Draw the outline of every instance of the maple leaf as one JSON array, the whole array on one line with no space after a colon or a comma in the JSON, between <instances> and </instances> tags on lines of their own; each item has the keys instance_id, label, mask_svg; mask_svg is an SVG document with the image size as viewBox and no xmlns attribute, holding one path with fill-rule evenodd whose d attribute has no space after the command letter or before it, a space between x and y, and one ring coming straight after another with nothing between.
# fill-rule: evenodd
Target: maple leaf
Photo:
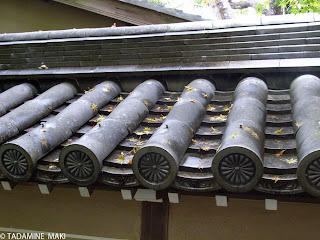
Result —
<instances>
[{"instance_id":1,"label":"maple leaf","mask_svg":"<svg viewBox=\"0 0 320 240\"><path fill-rule=\"evenodd\" d=\"M205 147L200 147L201 150L205 151L209 151L210 149L210 147L208 146L203 146Z\"/></svg>"},{"instance_id":2,"label":"maple leaf","mask_svg":"<svg viewBox=\"0 0 320 240\"><path fill-rule=\"evenodd\" d=\"M198 169L203 169L203 167L204 166L200 165L199 164Z\"/></svg>"},{"instance_id":3,"label":"maple leaf","mask_svg":"<svg viewBox=\"0 0 320 240\"><path fill-rule=\"evenodd\" d=\"M120 95L117 99L117 104L121 102L122 100L123 102L123 97Z\"/></svg>"},{"instance_id":4,"label":"maple leaf","mask_svg":"<svg viewBox=\"0 0 320 240\"><path fill-rule=\"evenodd\" d=\"M234 133L228 138L231 139L235 138L239 136L239 131L238 131Z\"/></svg>"},{"instance_id":5,"label":"maple leaf","mask_svg":"<svg viewBox=\"0 0 320 240\"><path fill-rule=\"evenodd\" d=\"M139 140L135 138L129 138L128 140L132 142L137 142Z\"/></svg>"},{"instance_id":6,"label":"maple leaf","mask_svg":"<svg viewBox=\"0 0 320 240\"><path fill-rule=\"evenodd\" d=\"M274 115L268 115L268 118L272 120L277 119L278 119L278 117Z\"/></svg>"},{"instance_id":7,"label":"maple leaf","mask_svg":"<svg viewBox=\"0 0 320 240\"><path fill-rule=\"evenodd\" d=\"M99 115L99 119L98 117L97 122L100 122L106 119L105 118L103 115Z\"/></svg>"},{"instance_id":8,"label":"maple leaf","mask_svg":"<svg viewBox=\"0 0 320 240\"><path fill-rule=\"evenodd\" d=\"M272 180L274 180L275 184L276 183L281 179L277 176L275 177L273 177Z\"/></svg>"},{"instance_id":9,"label":"maple leaf","mask_svg":"<svg viewBox=\"0 0 320 240\"><path fill-rule=\"evenodd\" d=\"M283 132L282 133L283 128L280 129L275 131L274 134L282 134Z\"/></svg>"},{"instance_id":10,"label":"maple leaf","mask_svg":"<svg viewBox=\"0 0 320 240\"><path fill-rule=\"evenodd\" d=\"M150 132L151 130L149 127L145 127L144 130L144 132Z\"/></svg>"},{"instance_id":11,"label":"maple leaf","mask_svg":"<svg viewBox=\"0 0 320 240\"><path fill-rule=\"evenodd\" d=\"M135 134L139 136L147 134L144 132L135 132Z\"/></svg>"},{"instance_id":12,"label":"maple leaf","mask_svg":"<svg viewBox=\"0 0 320 240\"><path fill-rule=\"evenodd\" d=\"M84 92L85 94L89 92L94 90L94 88L92 88L87 91L85 90Z\"/></svg>"},{"instance_id":13,"label":"maple leaf","mask_svg":"<svg viewBox=\"0 0 320 240\"><path fill-rule=\"evenodd\" d=\"M298 127L296 128L300 128L302 126L303 122L302 121L298 121L294 124Z\"/></svg>"},{"instance_id":14,"label":"maple leaf","mask_svg":"<svg viewBox=\"0 0 320 240\"><path fill-rule=\"evenodd\" d=\"M177 98L177 102L179 102L183 100L183 98L179 97Z\"/></svg>"},{"instance_id":15,"label":"maple leaf","mask_svg":"<svg viewBox=\"0 0 320 240\"><path fill-rule=\"evenodd\" d=\"M164 100L171 101L172 99L168 97L165 97Z\"/></svg>"},{"instance_id":16,"label":"maple leaf","mask_svg":"<svg viewBox=\"0 0 320 240\"><path fill-rule=\"evenodd\" d=\"M128 163L128 165L132 165L132 162L133 158L131 158Z\"/></svg>"},{"instance_id":17,"label":"maple leaf","mask_svg":"<svg viewBox=\"0 0 320 240\"><path fill-rule=\"evenodd\" d=\"M191 91L196 90L194 88L187 85L186 87L185 85L185 89L188 91Z\"/></svg>"},{"instance_id":18,"label":"maple leaf","mask_svg":"<svg viewBox=\"0 0 320 240\"><path fill-rule=\"evenodd\" d=\"M171 110L173 106L167 106L167 109L170 110Z\"/></svg>"},{"instance_id":19,"label":"maple leaf","mask_svg":"<svg viewBox=\"0 0 320 240\"><path fill-rule=\"evenodd\" d=\"M43 64L39 67L37 68L43 70L45 70L49 68L45 65Z\"/></svg>"},{"instance_id":20,"label":"maple leaf","mask_svg":"<svg viewBox=\"0 0 320 240\"><path fill-rule=\"evenodd\" d=\"M215 128L211 127L212 131L215 132L217 131Z\"/></svg>"},{"instance_id":21,"label":"maple leaf","mask_svg":"<svg viewBox=\"0 0 320 240\"><path fill-rule=\"evenodd\" d=\"M148 118L147 117L147 122L150 123L154 122L155 120L156 119Z\"/></svg>"},{"instance_id":22,"label":"maple leaf","mask_svg":"<svg viewBox=\"0 0 320 240\"><path fill-rule=\"evenodd\" d=\"M225 110L223 111L230 112L231 108L231 106L226 106L222 109Z\"/></svg>"},{"instance_id":23,"label":"maple leaf","mask_svg":"<svg viewBox=\"0 0 320 240\"><path fill-rule=\"evenodd\" d=\"M42 146L46 146L47 148L47 142L45 138L41 138L43 139L40 139Z\"/></svg>"},{"instance_id":24,"label":"maple leaf","mask_svg":"<svg viewBox=\"0 0 320 240\"><path fill-rule=\"evenodd\" d=\"M190 98L190 102L195 103L195 100L191 99Z\"/></svg>"},{"instance_id":25,"label":"maple leaf","mask_svg":"<svg viewBox=\"0 0 320 240\"><path fill-rule=\"evenodd\" d=\"M274 155L278 156L282 156L286 150L282 150L280 151L276 154Z\"/></svg>"},{"instance_id":26,"label":"maple leaf","mask_svg":"<svg viewBox=\"0 0 320 240\"><path fill-rule=\"evenodd\" d=\"M217 149L216 151L218 152L221 147L221 144L220 144Z\"/></svg>"},{"instance_id":27,"label":"maple leaf","mask_svg":"<svg viewBox=\"0 0 320 240\"><path fill-rule=\"evenodd\" d=\"M192 139L192 142L195 144L197 144L197 141L194 139Z\"/></svg>"},{"instance_id":28,"label":"maple leaf","mask_svg":"<svg viewBox=\"0 0 320 240\"><path fill-rule=\"evenodd\" d=\"M139 150L142 148L136 145L135 146L133 150L133 154L134 154Z\"/></svg>"},{"instance_id":29,"label":"maple leaf","mask_svg":"<svg viewBox=\"0 0 320 240\"><path fill-rule=\"evenodd\" d=\"M115 109L113 107L109 107L109 110L107 111L111 112Z\"/></svg>"},{"instance_id":30,"label":"maple leaf","mask_svg":"<svg viewBox=\"0 0 320 240\"><path fill-rule=\"evenodd\" d=\"M201 93L201 95L205 98L207 98L209 96L205 93Z\"/></svg>"},{"instance_id":31,"label":"maple leaf","mask_svg":"<svg viewBox=\"0 0 320 240\"><path fill-rule=\"evenodd\" d=\"M94 124L98 122L98 120L96 119L92 119L94 120L90 120L90 123Z\"/></svg>"},{"instance_id":32,"label":"maple leaf","mask_svg":"<svg viewBox=\"0 0 320 240\"><path fill-rule=\"evenodd\" d=\"M149 107L150 104L149 103L147 100L144 100L143 102L147 108L148 107Z\"/></svg>"},{"instance_id":33,"label":"maple leaf","mask_svg":"<svg viewBox=\"0 0 320 240\"><path fill-rule=\"evenodd\" d=\"M285 160L288 164L293 164L297 163L297 159L294 159L293 158Z\"/></svg>"},{"instance_id":34,"label":"maple leaf","mask_svg":"<svg viewBox=\"0 0 320 240\"><path fill-rule=\"evenodd\" d=\"M158 111L163 111L160 106L155 109Z\"/></svg>"},{"instance_id":35,"label":"maple leaf","mask_svg":"<svg viewBox=\"0 0 320 240\"><path fill-rule=\"evenodd\" d=\"M225 115L220 114L219 116L215 116L210 118L211 121L226 121L227 120L227 116Z\"/></svg>"},{"instance_id":36,"label":"maple leaf","mask_svg":"<svg viewBox=\"0 0 320 240\"><path fill-rule=\"evenodd\" d=\"M209 111L213 111L217 109L213 107L209 104L207 107L208 112Z\"/></svg>"},{"instance_id":37,"label":"maple leaf","mask_svg":"<svg viewBox=\"0 0 320 240\"><path fill-rule=\"evenodd\" d=\"M215 133L221 133L221 131L219 131L216 129L212 127L211 128L212 132ZM210 133L210 132L209 131L209 133Z\"/></svg>"},{"instance_id":38,"label":"maple leaf","mask_svg":"<svg viewBox=\"0 0 320 240\"><path fill-rule=\"evenodd\" d=\"M121 153L116 160L118 161L116 162L120 162L122 165L125 160L125 155L122 151Z\"/></svg>"},{"instance_id":39,"label":"maple leaf","mask_svg":"<svg viewBox=\"0 0 320 240\"><path fill-rule=\"evenodd\" d=\"M255 133L253 129L245 126L242 127L243 130L248 132L254 137L259 140L259 137L257 133L256 132Z\"/></svg>"},{"instance_id":40,"label":"maple leaf","mask_svg":"<svg viewBox=\"0 0 320 240\"><path fill-rule=\"evenodd\" d=\"M92 110L97 111L98 111L98 108L96 104L92 104L91 107Z\"/></svg>"}]
</instances>

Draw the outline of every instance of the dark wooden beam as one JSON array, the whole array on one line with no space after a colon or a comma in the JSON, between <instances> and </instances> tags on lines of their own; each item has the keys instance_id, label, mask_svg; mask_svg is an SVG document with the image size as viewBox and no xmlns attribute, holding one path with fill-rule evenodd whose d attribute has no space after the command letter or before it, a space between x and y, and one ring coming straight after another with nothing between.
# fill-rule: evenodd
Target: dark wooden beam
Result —
<instances>
[{"instance_id":1,"label":"dark wooden beam","mask_svg":"<svg viewBox=\"0 0 320 240\"><path fill-rule=\"evenodd\" d=\"M163 24L168 23L186 22L187 20L178 17L172 16L167 14L154 11L150 9L144 8L134 5L118 1L119 0L104 0L106 1L98 0L88 0L84 1L80 0L54 0L54 1L96 13L105 16L126 22L135 25Z\"/></svg>"},{"instance_id":2,"label":"dark wooden beam","mask_svg":"<svg viewBox=\"0 0 320 240\"><path fill-rule=\"evenodd\" d=\"M141 240L167 240L168 234L168 226L169 212L169 208L170 204L168 200L166 200L162 203L146 202L142 202L142 211L141 234Z\"/></svg>"}]
</instances>

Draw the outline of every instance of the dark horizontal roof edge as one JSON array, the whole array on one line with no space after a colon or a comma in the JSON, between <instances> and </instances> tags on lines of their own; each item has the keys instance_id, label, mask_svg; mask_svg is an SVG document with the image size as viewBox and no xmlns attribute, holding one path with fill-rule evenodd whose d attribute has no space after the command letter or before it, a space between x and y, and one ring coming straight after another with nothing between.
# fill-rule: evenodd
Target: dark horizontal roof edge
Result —
<instances>
[{"instance_id":1,"label":"dark horizontal roof edge","mask_svg":"<svg viewBox=\"0 0 320 240\"><path fill-rule=\"evenodd\" d=\"M101 37L106 36L122 36L144 34L161 33L180 32L191 31L208 30L243 27L256 26L262 26L278 24L303 23L307 23L320 22L320 14L310 14L294 15L287 15L251 17L244 19L236 19L213 21L204 21L180 23L164 24L139 26L127 27L92 28L62 30L16 33L0 34L0 42L24 41L33 40L62 39L67 38Z\"/></svg>"},{"instance_id":2,"label":"dark horizontal roof edge","mask_svg":"<svg viewBox=\"0 0 320 240\"><path fill-rule=\"evenodd\" d=\"M237 71L241 72L243 71L248 72L249 70L254 70L283 72L294 69L296 72L305 71L309 68L318 71L320 70L320 58L298 58L296 59L283 59L261 60L235 61L228 61L208 63L186 64L179 64L173 65L173 64L141 65L125 65L89 67L72 67L56 68L40 69L8 70L0 70L0 80L6 78L15 77L36 76L65 75L88 74L118 73L141 72L154 72L167 71L165 72L174 71L178 72L191 71L204 71L202 70L211 71Z\"/></svg>"}]
</instances>

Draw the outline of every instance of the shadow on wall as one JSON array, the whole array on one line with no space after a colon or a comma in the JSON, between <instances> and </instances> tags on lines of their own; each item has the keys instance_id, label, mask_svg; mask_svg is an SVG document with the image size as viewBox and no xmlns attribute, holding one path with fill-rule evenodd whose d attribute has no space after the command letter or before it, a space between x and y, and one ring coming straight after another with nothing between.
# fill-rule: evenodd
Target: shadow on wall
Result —
<instances>
[{"instance_id":1,"label":"shadow on wall","mask_svg":"<svg viewBox=\"0 0 320 240\"><path fill-rule=\"evenodd\" d=\"M1 0L0 7L0 33L26 32L30 31L47 30L57 30L77 28L86 28L109 27L115 23L118 26L129 26L130 24L110 18L59 3L52 1L47 2L42 0L26 0L22 1L18 0Z\"/></svg>"}]
</instances>

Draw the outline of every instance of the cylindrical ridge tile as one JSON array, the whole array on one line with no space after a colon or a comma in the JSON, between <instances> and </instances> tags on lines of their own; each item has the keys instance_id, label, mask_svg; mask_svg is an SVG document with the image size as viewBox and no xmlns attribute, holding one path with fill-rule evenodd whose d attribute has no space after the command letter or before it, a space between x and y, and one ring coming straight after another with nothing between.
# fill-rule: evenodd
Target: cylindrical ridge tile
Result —
<instances>
[{"instance_id":1,"label":"cylindrical ridge tile","mask_svg":"<svg viewBox=\"0 0 320 240\"><path fill-rule=\"evenodd\" d=\"M157 190L164 189L170 186L175 179L181 161L195 133L199 127L205 115L207 106L210 102L215 92L215 86L210 82L203 79L199 79L191 82L185 89L181 95L178 102L173 106L164 122L148 141L134 156L132 165L134 173L139 182L146 187Z\"/></svg>"},{"instance_id":2,"label":"cylindrical ridge tile","mask_svg":"<svg viewBox=\"0 0 320 240\"><path fill-rule=\"evenodd\" d=\"M165 90L162 84L155 80L147 80L135 88L128 97L123 100L109 115L106 119L98 123L93 129L76 141L63 149L59 158L60 159L59 163L62 170L65 175L70 181L82 186L86 186L95 182L98 178L101 171L103 161L129 133L133 133L135 130L146 117L149 111L160 98Z\"/></svg>"},{"instance_id":3,"label":"cylindrical ridge tile","mask_svg":"<svg viewBox=\"0 0 320 240\"><path fill-rule=\"evenodd\" d=\"M76 87L69 83L61 83L51 88L35 98L26 102L18 107L14 109L2 117L1 116L0 122L11 125L11 127L7 129L0 127L0 145L6 141L15 136L20 132L31 126L41 119L48 115L53 109L59 106L66 101L72 98L77 92ZM14 130L13 124L19 131ZM54 99L50 99L51 96Z\"/></svg>"},{"instance_id":4,"label":"cylindrical ridge tile","mask_svg":"<svg viewBox=\"0 0 320 240\"><path fill-rule=\"evenodd\" d=\"M233 105L228 116L227 125L221 143L217 152L213 159L211 170L217 182L225 189L232 192L245 192L254 188L258 183L262 176L263 172L264 134L265 130L266 108L268 89L265 83L261 79L250 77L242 80L236 87L233 98Z\"/></svg>"},{"instance_id":5,"label":"cylindrical ridge tile","mask_svg":"<svg viewBox=\"0 0 320 240\"><path fill-rule=\"evenodd\" d=\"M0 94L0 116L1 116L5 115L8 111L18 106L28 100L33 98L37 93L38 92L36 88L31 84L27 83L23 83L23 84L18 85L11 88Z\"/></svg>"},{"instance_id":6,"label":"cylindrical ridge tile","mask_svg":"<svg viewBox=\"0 0 320 240\"><path fill-rule=\"evenodd\" d=\"M100 107L105 105L120 93L120 88L115 82L106 81L98 85L88 95L84 95L71 104L51 120L47 122L18 138L3 145L0 149L0 168L5 175L10 179L16 181L26 181L31 177L39 159L40 159L51 151L60 144L67 139L96 114ZM48 94L44 99L53 106L49 97L52 95ZM98 95L99 99L95 96Z\"/></svg>"},{"instance_id":7,"label":"cylindrical ridge tile","mask_svg":"<svg viewBox=\"0 0 320 240\"><path fill-rule=\"evenodd\" d=\"M320 197L320 112L319 108L320 98L320 79L312 75L302 75L293 81L290 87L290 93L292 109L292 122L296 135L297 148L298 162L297 175L299 183L304 190L313 196Z\"/></svg>"}]
</instances>

